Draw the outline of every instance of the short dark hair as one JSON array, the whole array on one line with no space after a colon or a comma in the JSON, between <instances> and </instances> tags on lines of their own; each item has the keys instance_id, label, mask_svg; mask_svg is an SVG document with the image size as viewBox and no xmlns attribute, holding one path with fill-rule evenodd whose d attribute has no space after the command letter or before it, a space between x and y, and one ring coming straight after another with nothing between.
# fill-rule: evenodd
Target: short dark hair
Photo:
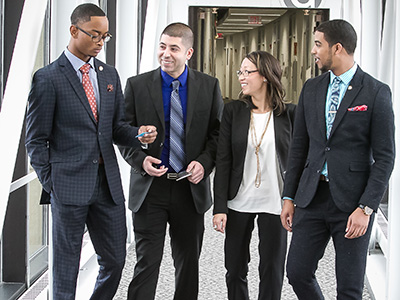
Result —
<instances>
[{"instance_id":1,"label":"short dark hair","mask_svg":"<svg viewBox=\"0 0 400 300\"><path fill-rule=\"evenodd\" d=\"M348 54L353 54L356 48L357 40L357 35L352 25L348 22L340 19L335 19L337 20L332 20L321 23L316 29L315 31L318 31L324 33L324 38L328 43L330 47L337 43L341 44Z\"/></svg>"},{"instance_id":2,"label":"short dark hair","mask_svg":"<svg viewBox=\"0 0 400 300\"><path fill-rule=\"evenodd\" d=\"M172 23L167 26L163 31L161 35L161 36L165 34L171 37L177 37L182 38L182 41L188 49L192 47L193 47L194 39L194 34L191 28L187 25L183 23L177 22L176 23Z\"/></svg>"},{"instance_id":3,"label":"short dark hair","mask_svg":"<svg viewBox=\"0 0 400 300\"><path fill-rule=\"evenodd\" d=\"M245 56L249 61L255 65L257 69L259 74L264 77L267 81L267 92L266 99L270 102L269 105L274 111L278 115L284 112L285 108L285 100L284 102L285 92L281 81L282 75L282 70L279 62L274 56L269 53L265 51L258 50L250 53ZM244 92L240 92L239 96L240 100L244 101L249 104L250 108L257 108L252 101L250 96L242 94Z\"/></svg>"},{"instance_id":4,"label":"short dark hair","mask_svg":"<svg viewBox=\"0 0 400 300\"><path fill-rule=\"evenodd\" d=\"M106 16L104 12L101 8L94 4L90 3L86 3L80 5L75 8L70 17L72 26L73 25L77 25L78 23L82 23L89 22L92 16L93 17L101 17Z\"/></svg>"}]
</instances>

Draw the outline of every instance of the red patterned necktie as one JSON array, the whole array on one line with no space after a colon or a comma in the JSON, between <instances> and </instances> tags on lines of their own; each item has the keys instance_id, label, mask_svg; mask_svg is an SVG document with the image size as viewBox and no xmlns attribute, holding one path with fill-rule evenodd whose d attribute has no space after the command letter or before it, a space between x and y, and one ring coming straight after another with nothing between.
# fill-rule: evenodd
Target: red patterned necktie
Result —
<instances>
[{"instance_id":1,"label":"red patterned necktie","mask_svg":"<svg viewBox=\"0 0 400 300\"><path fill-rule=\"evenodd\" d=\"M89 75L90 64L87 63L80 68L80 70L82 74L82 84L90 105L92 111L95 118L97 122L97 105L95 97L94 92L93 86L90 80Z\"/></svg>"}]
</instances>

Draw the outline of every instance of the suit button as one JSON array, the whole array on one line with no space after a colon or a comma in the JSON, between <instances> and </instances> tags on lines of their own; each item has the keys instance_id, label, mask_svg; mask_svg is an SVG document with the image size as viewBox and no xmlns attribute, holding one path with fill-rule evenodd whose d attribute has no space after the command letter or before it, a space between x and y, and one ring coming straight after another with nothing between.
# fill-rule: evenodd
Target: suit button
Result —
<instances>
[{"instance_id":1,"label":"suit button","mask_svg":"<svg viewBox=\"0 0 400 300\"><path fill-rule=\"evenodd\" d=\"M93 164L97 164L98 162L99 161L95 159L91 162L93 162Z\"/></svg>"},{"instance_id":2,"label":"suit button","mask_svg":"<svg viewBox=\"0 0 400 300\"><path fill-rule=\"evenodd\" d=\"M330 147L326 147L325 150L327 152L331 150Z\"/></svg>"},{"instance_id":3,"label":"suit button","mask_svg":"<svg viewBox=\"0 0 400 300\"><path fill-rule=\"evenodd\" d=\"M163 147L163 143L160 143L160 147Z\"/></svg>"},{"instance_id":4,"label":"suit button","mask_svg":"<svg viewBox=\"0 0 400 300\"><path fill-rule=\"evenodd\" d=\"M103 134L100 132L98 132L99 137L101 135Z\"/></svg>"}]
</instances>

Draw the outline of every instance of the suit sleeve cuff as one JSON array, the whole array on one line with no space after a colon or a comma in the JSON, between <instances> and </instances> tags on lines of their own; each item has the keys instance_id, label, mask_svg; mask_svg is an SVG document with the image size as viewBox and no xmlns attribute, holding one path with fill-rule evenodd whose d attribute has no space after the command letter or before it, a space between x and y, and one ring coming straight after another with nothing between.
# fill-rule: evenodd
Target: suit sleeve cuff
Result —
<instances>
[{"instance_id":1,"label":"suit sleeve cuff","mask_svg":"<svg viewBox=\"0 0 400 300\"><path fill-rule=\"evenodd\" d=\"M290 197L282 197L282 200L287 200L294 201L294 199Z\"/></svg>"}]
</instances>

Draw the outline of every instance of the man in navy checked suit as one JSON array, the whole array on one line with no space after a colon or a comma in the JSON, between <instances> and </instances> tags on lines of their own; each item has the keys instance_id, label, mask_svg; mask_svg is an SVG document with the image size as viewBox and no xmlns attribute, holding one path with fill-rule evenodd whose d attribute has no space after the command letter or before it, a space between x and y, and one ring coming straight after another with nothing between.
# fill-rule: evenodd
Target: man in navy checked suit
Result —
<instances>
[{"instance_id":1,"label":"man in navy checked suit","mask_svg":"<svg viewBox=\"0 0 400 300\"><path fill-rule=\"evenodd\" d=\"M71 37L68 47L56 61L36 72L33 79L27 116L27 125L26 146L33 166L43 187L41 203L46 203L50 197L53 221L53 299L74 299L78 274L82 239L86 224L97 255L100 269L91 299L112 299L117 289L125 261L126 233L124 197L113 143L136 148L141 146L135 135L144 132L151 132L138 139L143 143L153 143L157 134L155 126L143 125L139 129L124 122L124 103L118 74L114 68L103 63L95 58L110 37L107 18L104 13L98 6L91 4L84 4L77 7L72 13L70 31ZM79 69L86 63L90 64L89 76L97 104L97 118L93 113L82 84L82 74Z\"/></svg>"}]
</instances>

